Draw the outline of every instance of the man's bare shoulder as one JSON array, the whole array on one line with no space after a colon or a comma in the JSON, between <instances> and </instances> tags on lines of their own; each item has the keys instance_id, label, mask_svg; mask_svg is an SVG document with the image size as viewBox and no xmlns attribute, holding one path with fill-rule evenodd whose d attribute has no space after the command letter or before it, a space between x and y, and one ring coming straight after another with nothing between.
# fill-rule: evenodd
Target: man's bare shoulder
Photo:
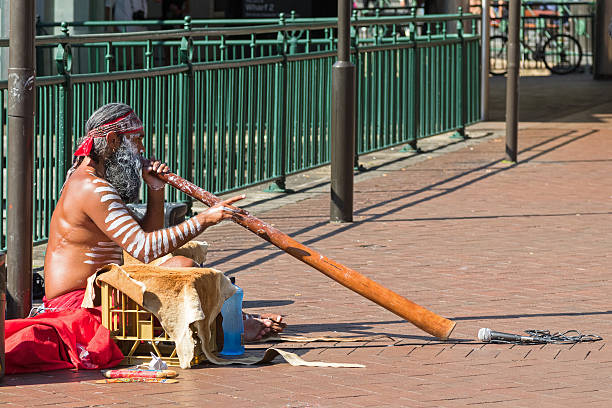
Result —
<instances>
[{"instance_id":1,"label":"man's bare shoulder","mask_svg":"<svg viewBox=\"0 0 612 408\"><path fill-rule=\"evenodd\" d=\"M56 209L59 209L66 219L71 219L75 220L80 219L83 214L88 218L95 218L96 213L101 216L109 210L115 207L123 207L124 205L118 193L111 183L104 179L98 176L92 168L87 166L82 166L75 171L70 177L64 187L61 198Z\"/></svg>"},{"instance_id":2,"label":"man's bare shoulder","mask_svg":"<svg viewBox=\"0 0 612 408\"><path fill-rule=\"evenodd\" d=\"M85 197L90 197L92 193L107 192L112 193L116 193L116 191L112 185L106 180L98 176L92 168L88 167L81 167L74 172L67 182L64 188L66 194L71 195L77 195Z\"/></svg>"}]
</instances>

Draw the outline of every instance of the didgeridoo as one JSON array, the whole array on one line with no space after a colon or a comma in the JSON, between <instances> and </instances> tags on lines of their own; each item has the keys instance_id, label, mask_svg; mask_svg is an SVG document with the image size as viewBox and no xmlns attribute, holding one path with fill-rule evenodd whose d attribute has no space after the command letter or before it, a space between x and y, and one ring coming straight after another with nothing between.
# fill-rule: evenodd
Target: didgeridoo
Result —
<instances>
[{"instance_id":1,"label":"didgeridoo","mask_svg":"<svg viewBox=\"0 0 612 408\"><path fill-rule=\"evenodd\" d=\"M410 322L426 332L441 339L448 339L456 323L438 315L423 307L409 300L355 271L324 256L312 249L305 246L273 227L253 216L237 213L232 220L301 261L311 266L337 282L383 307ZM222 200L218 197L173 173L152 173L168 184L211 207Z\"/></svg>"}]
</instances>

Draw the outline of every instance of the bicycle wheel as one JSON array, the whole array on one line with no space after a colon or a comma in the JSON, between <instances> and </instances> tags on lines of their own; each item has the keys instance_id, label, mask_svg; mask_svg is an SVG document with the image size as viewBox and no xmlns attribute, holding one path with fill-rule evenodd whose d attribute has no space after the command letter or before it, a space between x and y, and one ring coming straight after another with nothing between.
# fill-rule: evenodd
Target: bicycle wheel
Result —
<instances>
[{"instance_id":1,"label":"bicycle wheel","mask_svg":"<svg viewBox=\"0 0 612 408\"><path fill-rule=\"evenodd\" d=\"M490 73L493 75L502 75L506 74L507 70L507 37L500 35L495 35L490 38Z\"/></svg>"},{"instance_id":2,"label":"bicycle wheel","mask_svg":"<svg viewBox=\"0 0 612 408\"><path fill-rule=\"evenodd\" d=\"M575 71L580 65L583 54L579 43L573 36L562 34L558 34L551 37L544 45L544 62L547 68L552 72L556 74L567 74Z\"/></svg>"}]
</instances>

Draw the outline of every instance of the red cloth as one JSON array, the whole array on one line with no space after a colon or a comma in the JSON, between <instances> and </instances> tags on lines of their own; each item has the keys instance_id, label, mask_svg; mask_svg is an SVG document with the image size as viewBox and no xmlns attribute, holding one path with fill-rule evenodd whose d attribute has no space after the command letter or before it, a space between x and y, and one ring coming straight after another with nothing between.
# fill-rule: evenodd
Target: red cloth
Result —
<instances>
[{"instance_id":1,"label":"red cloth","mask_svg":"<svg viewBox=\"0 0 612 408\"><path fill-rule=\"evenodd\" d=\"M43 303L45 308L49 308L58 309L56 311L67 309L75 309L80 308L84 298L85 289L78 289L49 300L44 295L43 299Z\"/></svg>"},{"instance_id":2,"label":"red cloth","mask_svg":"<svg viewBox=\"0 0 612 408\"><path fill-rule=\"evenodd\" d=\"M69 368L86 369L98 369L111 367L121 363L123 354L111 338L109 330L101 325L101 310L80 308L85 290L69 293L45 302L45 307L56 307L63 310L43 313L32 318L7 320L5 324L5 362L6 374L35 372Z\"/></svg>"}]
</instances>

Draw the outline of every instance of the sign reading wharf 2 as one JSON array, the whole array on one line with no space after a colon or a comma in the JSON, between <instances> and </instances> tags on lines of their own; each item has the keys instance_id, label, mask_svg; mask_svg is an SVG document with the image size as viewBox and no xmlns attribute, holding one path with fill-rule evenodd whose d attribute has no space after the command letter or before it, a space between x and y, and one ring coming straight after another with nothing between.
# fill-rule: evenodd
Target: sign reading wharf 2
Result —
<instances>
[{"instance_id":1,"label":"sign reading wharf 2","mask_svg":"<svg viewBox=\"0 0 612 408\"><path fill-rule=\"evenodd\" d=\"M248 18L250 17L254 18L259 17L277 17L278 13L275 0L243 0L243 4L244 10L243 15Z\"/></svg>"}]
</instances>

